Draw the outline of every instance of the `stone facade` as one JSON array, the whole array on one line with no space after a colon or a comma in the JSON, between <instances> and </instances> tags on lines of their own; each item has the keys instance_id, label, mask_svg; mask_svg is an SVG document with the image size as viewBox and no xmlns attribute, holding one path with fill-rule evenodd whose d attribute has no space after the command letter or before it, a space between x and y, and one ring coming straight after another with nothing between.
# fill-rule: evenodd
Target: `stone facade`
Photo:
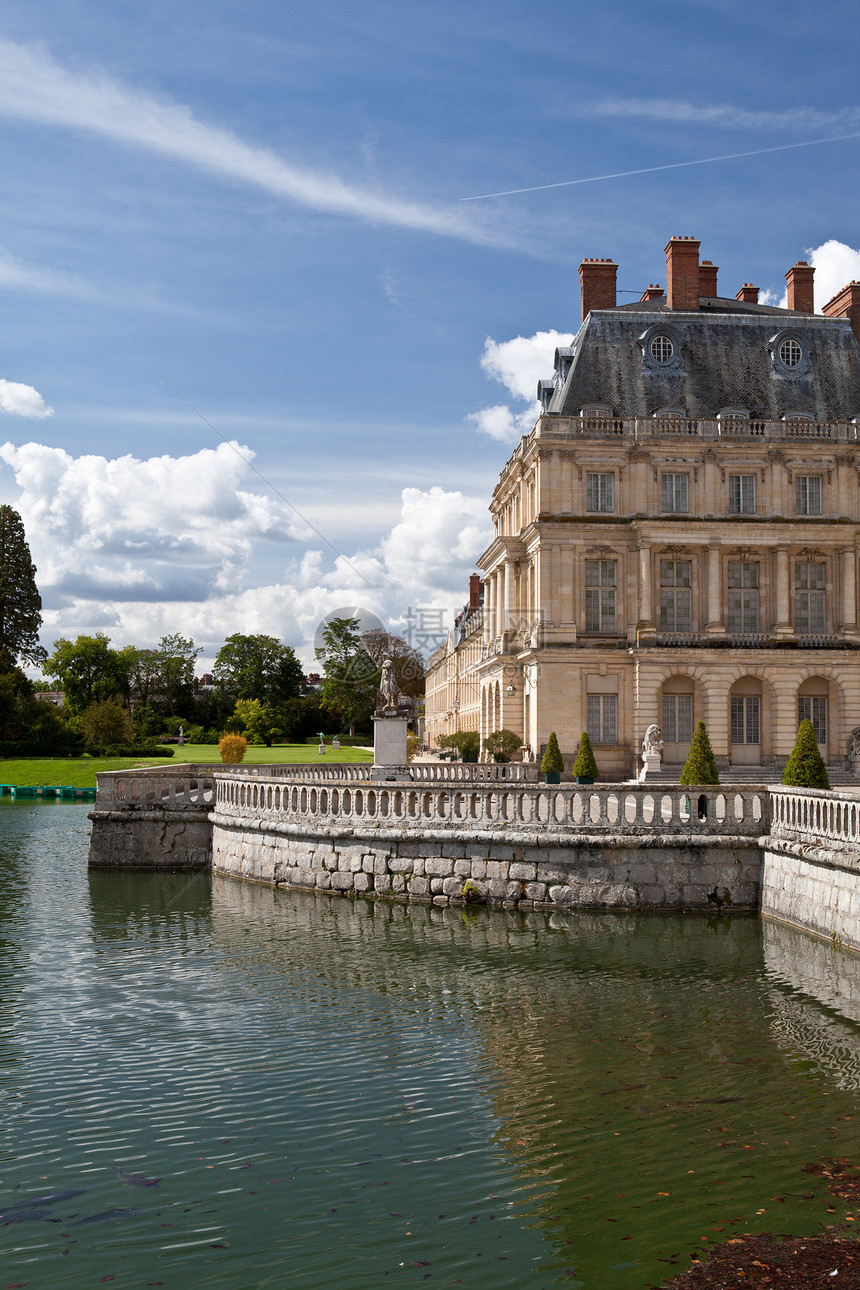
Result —
<instances>
[{"instance_id":1,"label":"stone facade","mask_svg":"<svg viewBox=\"0 0 860 1290\"><path fill-rule=\"evenodd\" d=\"M860 633L857 604L860 531L860 363L854 290L840 293L821 315L812 314L812 268L801 264L788 271L789 310L757 304L757 289L745 283L736 299L716 296L716 266L698 261L698 242L674 238L667 248L668 295L651 286L636 304L614 306L614 263L588 260L582 264L583 324L570 347L557 350L555 378L538 387L543 412L504 467L491 501L496 537L477 562L484 575L480 633L456 633L430 661L426 700L428 734L478 727L482 736L505 725L522 735L528 755L538 757L554 729L568 761L587 728L604 779L632 777L644 731L652 722L662 727L667 765L683 762L696 721L705 720L719 765L781 767L791 750L800 718L810 717L829 765L845 763L853 727L860 724Z\"/></svg>"}]
</instances>

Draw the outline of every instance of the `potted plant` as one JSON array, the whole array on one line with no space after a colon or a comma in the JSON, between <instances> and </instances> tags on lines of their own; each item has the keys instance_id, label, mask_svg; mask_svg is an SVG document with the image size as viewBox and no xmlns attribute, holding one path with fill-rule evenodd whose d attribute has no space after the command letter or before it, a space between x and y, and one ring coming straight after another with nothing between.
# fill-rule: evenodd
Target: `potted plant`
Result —
<instances>
[{"instance_id":1,"label":"potted plant","mask_svg":"<svg viewBox=\"0 0 860 1290\"><path fill-rule=\"evenodd\" d=\"M576 784L587 785L593 784L599 773L587 730L581 736L573 769Z\"/></svg>"},{"instance_id":2,"label":"potted plant","mask_svg":"<svg viewBox=\"0 0 860 1290\"><path fill-rule=\"evenodd\" d=\"M679 785L719 785L719 779L714 756L704 722L700 720L697 724L686 761L680 777Z\"/></svg>"},{"instance_id":3,"label":"potted plant","mask_svg":"<svg viewBox=\"0 0 860 1290\"><path fill-rule=\"evenodd\" d=\"M563 759L559 747L556 732L552 731L550 735L540 766L541 771L544 775L546 784L559 784L564 767Z\"/></svg>"},{"instance_id":4,"label":"potted plant","mask_svg":"<svg viewBox=\"0 0 860 1290\"><path fill-rule=\"evenodd\" d=\"M794 747L785 767L782 781L784 785L821 789L830 789L830 784L827 769L819 750L813 724L806 718L800 724Z\"/></svg>"}]
</instances>

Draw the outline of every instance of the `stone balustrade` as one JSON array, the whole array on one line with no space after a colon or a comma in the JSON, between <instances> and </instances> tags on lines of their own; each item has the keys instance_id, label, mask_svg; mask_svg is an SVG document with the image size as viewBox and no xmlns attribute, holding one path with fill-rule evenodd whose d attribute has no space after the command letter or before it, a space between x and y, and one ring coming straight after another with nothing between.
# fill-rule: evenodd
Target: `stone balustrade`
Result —
<instances>
[{"instance_id":1,"label":"stone balustrade","mask_svg":"<svg viewBox=\"0 0 860 1290\"><path fill-rule=\"evenodd\" d=\"M134 771L101 772L97 774L97 810L157 809L171 811L207 811L212 809L216 796L215 767L186 764L179 766L142 768Z\"/></svg>"},{"instance_id":2,"label":"stone balustrade","mask_svg":"<svg viewBox=\"0 0 860 1290\"><path fill-rule=\"evenodd\" d=\"M792 841L821 844L834 843L857 851L856 860L860 866L860 790L846 789L823 791L782 787L775 787L770 790L771 808L770 836Z\"/></svg>"},{"instance_id":3,"label":"stone balustrade","mask_svg":"<svg viewBox=\"0 0 860 1290\"><path fill-rule=\"evenodd\" d=\"M519 831L575 830L590 834L625 835L687 833L757 837L767 829L768 793L764 787L710 788L695 793L682 789L657 789L636 785L620 787L546 786L521 782L508 786L474 781L470 784L437 786L365 784L317 785L283 783L279 778L234 773L218 777L216 812L218 819L251 818L258 823L303 823L314 827L427 829L458 831L511 829ZM446 769L481 769L454 766Z\"/></svg>"},{"instance_id":4,"label":"stone balustrade","mask_svg":"<svg viewBox=\"0 0 860 1290\"><path fill-rule=\"evenodd\" d=\"M791 418L784 420L757 420L740 417L689 418L670 416L635 418L574 417L545 413L538 419L536 430L539 437L561 437L594 439L621 438L644 441L663 436L714 440L741 439L763 441L808 441L857 442L860 427L853 422L831 422L819 423L807 418Z\"/></svg>"}]
</instances>

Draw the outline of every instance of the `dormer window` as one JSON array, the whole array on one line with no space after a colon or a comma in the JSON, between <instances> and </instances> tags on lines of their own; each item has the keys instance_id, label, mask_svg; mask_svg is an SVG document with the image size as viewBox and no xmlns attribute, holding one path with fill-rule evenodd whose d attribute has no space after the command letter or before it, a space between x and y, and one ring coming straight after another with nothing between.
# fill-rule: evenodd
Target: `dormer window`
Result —
<instances>
[{"instance_id":1,"label":"dormer window","mask_svg":"<svg viewBox=\"0 0 860 1290\"><path fill-rule=\"evenodd\" d=\"M809 342L803 332L793 328L780 331L770 338L767 345L773 367L778 374L795 377L808 374L811 370Z\"/></svg>"},{"instance_id":2,"label":"dormer window","mask_svg":"<svg viewBox=\"0 0 860 1290\"><path fill-rule=\"evenodd\" d=\"M782 362L787 368L792 369L797 368L801 363L803 356L803 352L800 343L794 338L787 338L780 343L779 350L779 357Z\"/></svg>"},{"instance_id":3,"label":"dormer window","mask_svg":"<svg viewBox=\"0 0 860 1290\"><path fill-rule=\"evenodd\" d=\"M584 419L596 419L611 418L613 414L612 408L606 405L596 404L584 406L580 411L580 416Z\"/></svg>"},{"instance_id":4,"label":"dormer window","mask_svg":"<svg viewBox=\"0 0 860 1290\"><path fill-rule=\"evenodd\" d=\"M668 365L672 360L675 353L675 347L671 338L663 333L657 333L650 341L649 350L652 360L661 365Z\"/></svg>"}]
</instances>

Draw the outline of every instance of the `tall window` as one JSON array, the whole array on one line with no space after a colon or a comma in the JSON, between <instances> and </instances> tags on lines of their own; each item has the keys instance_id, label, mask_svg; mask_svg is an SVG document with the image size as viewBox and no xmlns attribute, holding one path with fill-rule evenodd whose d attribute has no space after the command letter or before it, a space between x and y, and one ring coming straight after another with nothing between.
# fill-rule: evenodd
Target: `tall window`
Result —
<instances>
[{"instance_id":1,"label":"tall window","mask_svg":"<svg viewBox=\"0 0 860 1290\"><path fill-rule=\"evenodd\" d=\"M691 561L660 560L660 626L662 631L689 632L691 628Z\"/></svg>"},{"instance_id":2,"label":"tall window","mask_svg":"<svg viewBox=\"0 0 860 1290\"><path fill-rule=\"evenodd\" d=\"M691 743L693 730L692 726L693 696L689 694L664 694L663 699L663 715L662 734L665 743Z\"/></svg>"},{"instance_id":3,"label":"tall window","mask_svg":"<svg viewBox=\"0 0 860 1290\"><path fill-rule=\"evenodd\" d=\"M612 513L614 509L614 476L610 473L592 473L588 472L586 478L586 508L588 512L603 512Z\"/></svg>"},{"instance_id":4,"label":"tall window","mask_svg":"<svg viewBox=\"0 0 860 1290\"><path fill-rule=\"evenodd\" d=\"M813 476L797 476L795 480L796 494L796 514L801 515L822 515L822 475Z\"/></svg>"},{"instance_id":5,"label":"tall window","mask_svg":"<svg viewBox=\"0 0 860 1290\"><path fill-rule=\"evenodd\" d=\"M731 696L731 739L733 744L760 744L760 696Z\"/></svg>"},{"instance_id":6,"label":"tall window","mask_svg":"<svg viewBox=\"0 0 860 1290\"><path fill-rule=\"evenodd\" d=\"M825 632L825 604L826 568L824 564L798 562L795 566L795 630L799 635L819 634Z\"/></svg>"},{"instance_id":7,"label":"tall window","mask_svg":"<svg viewBox=\"0 0 860 1290\"><path fill-rule=\"evenodd\" d=\"M756 514L756 480L755 475L729 475L729 509L731 514Z\"/></svg>"},{"instance_id":8,"label":"tall window","mask_svg":"<svg viewBox=\"0 0 860 1290\"><path fill-rule=\"evenodd\" d=\"M617 740L617 696L613 694L599 695L588 694L587 699L587 726L589 737L592 743L607 744L615 744Z\"/></svg>"},{"instance_id":9,"label":"tall window","mask_svg":"<svg viewBox=\"0 0 860 1290\"><path fill-rule=\"evenodd\" d=\"M616 623L616 576L617 562L613 560L585 560L585 584L586 632L614 632Z\"/></svg>"},{"instance_id":10,"label":"tall window","mask_svg":"<svg viewBox=\"0 0 860 1290\"><path fill-rule=\"evenodd\" d=\"M661 510L665 513L689 513L689 493L688 482L689 478L687 474L661 474Z\"/></svg>"},{"instance_id":11,"label":"tall window","mask_svg":"<svg viewBox=\"0 0 860 1290\"><path fill-rule=\"evenodd\" d=\"M759 563L734 561L728 563L728 631L739 633L757 633L759 629Z\"/></svg>"},{"instance_id":12,"label":"tall window","mask_svg":"<svg viewBox=\"0 0 860 1290\"><path fill-rule=\"evenodd\" d=\"M798 724L804 720L810 720L814 728L816 739L819 744L825 744L827 740L827 696L809 696L807 697L798 697Z\"/></svg>"}]
</instances>

